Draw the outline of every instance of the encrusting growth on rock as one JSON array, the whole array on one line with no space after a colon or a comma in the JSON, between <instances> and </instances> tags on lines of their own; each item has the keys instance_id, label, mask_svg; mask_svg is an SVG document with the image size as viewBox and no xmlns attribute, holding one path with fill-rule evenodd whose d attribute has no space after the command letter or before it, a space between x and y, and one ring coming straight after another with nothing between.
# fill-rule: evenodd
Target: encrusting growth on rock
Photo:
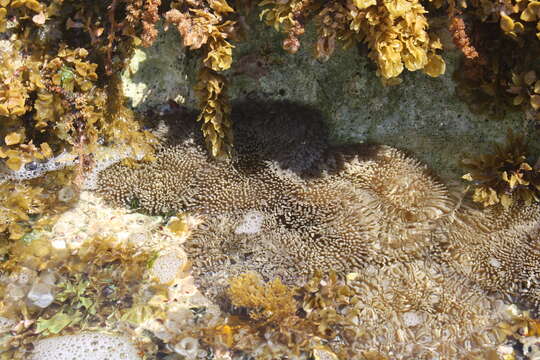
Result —
<instances>
[{"instance_id":1,"label":"encrusting growth on rock","mask_svg":"<svg viewBox=\"0 0 540 360\"><path fill-rule=\"evenodd\" d=\"M494 355L494 347L506 337L495 325L505 317L499 309L503 295L539 307L538 269L540 254L535 244L540 226L540 208L534 203L526 205L516 197L509 208L491 207L485 210L472 202L458 198L432 176L427 167L397 149L383 145L330 146L325 137L324 128L315 114L300 106L278 102L271 111L259 104L238 105L233 116L234 131L239 144L230 162L219 162L204 153L204 142L192 122L185 119L172 122L153 163L143 163L133 167L117 164L101 173L99 182L102 195L116 204L131 205L153 213L190 212L203 219L183 245L192 264L197 286L210 298L232 314L230 330L243 339L223 333L229 348L265 356L288 355L322 348L349 359L355 354L393 354L400 360L420 355L427 359L435 353L446 359ZM318 275L321 286L337 280L345 287L332 295L340 297L340 306L333 308L317 296L327 296L307 289ZM264 303L262 298L250 298L244 291L256 296L281 294L282 306L297 307L279 317L272 302ZM234 317L235 311L248 311L251 321L242 322ZM287 289L297 289L293 301L287 301ZM433 334L433 328L444 328L449 331ZM338 333L344 342L333 342Z\"/></svg>"},{"instance_id":2,"label":"encrusting growth on rock","mask_svg":"<svg viewBox=\"0 0 540 360\"><path fill-rule=\"evenodd\" d=\"M464 208L450 217L441 220L438 231L434 232L433 241L445 254L444 261L459 272L489 291L500 292L515 298L520 298L536 308L540 305L539 269L540 261L540 250L538 246L538 240L540 233L540 210L537 204L526 205L517 201L506 209L502 207L490 207L482 211L474 208Z\"/></svg>"},{"instance_id":3,"label":"encrusting growth on rock","mask_svg":"<svg viewBox=\"0 0 540 360\"><path fill-rule=\"evenodd\" d=\"M314 119L306 121L307 112L298 106L279 104L280 108L290 110L290 117L280 114L274 123L266 120L275 115L270 112L257 118L246 111L235 114L235 132L241 140L234 159L229 162L218 162L205 155L201 137L196 135L193 125L174 125L185 128L174 144L165 145L156 153L157 161L132 168L117 164L102 173L99 182L104 197L120 205L134 204L150 213L162 213L184 211L203 215L205 220L185 245L187 253L191 258L201 286L217 298L227 286L226 279L250 271L257 271L266 281L278 277L288 284L302 284L310 274L319 269L332 269L344 274L353 271L360 271L370 264L384 265L400 261L416 261L431 256L448 256L442 262L467 267L465 263L455 261L459 256L470 256L471 264L482 263L487 254L510 254L524 247L511 247L530 237L538 236L534 232L538 211L537 205L524 206L516 199L516 205L504 213L505 223L500 216L467 209L473 205L463 205L417 161L390 146L362 145L336 148L328 145L324 138L324 128ZM514 265L501 274L493 273L494 280L478 281L481 285L508 293L507 282L534 276L534 264L540 264L540 257L531 251L525 251L528 265L518 270ZM290 128L303 129L291 135L281 128L286 122ZM301 164L302 157L295 157L294 152L309 153L307 163ZM446 240L433 243L433 236L440 233ZM492 240L479 242L483 233ZM489 227L494 222L500 225L497 231ZM506 260L499 258L495 261L504 266ZM480 276L485 271L479 268L474 274ZM466 234L478 235L473 242ZM448 255L449 249L454 249L458 253ZM519 224L527 220L527 229Z\"/></svg>"}]
</instances>

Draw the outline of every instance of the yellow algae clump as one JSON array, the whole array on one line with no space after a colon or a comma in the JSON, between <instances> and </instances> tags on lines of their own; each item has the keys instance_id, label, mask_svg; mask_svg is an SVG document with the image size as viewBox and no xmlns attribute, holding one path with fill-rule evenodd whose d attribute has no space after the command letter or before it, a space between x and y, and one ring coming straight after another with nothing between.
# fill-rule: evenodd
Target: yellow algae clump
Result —
<instances>
[{"instance_id":1,"label":"yellow algae clump","mask_svg":"<svg viewBox=\"0 0 540 360\"><path fill-rule=\"evenodd\" d=\"M195 88L200 101L202 110L198 120L202 122L203 134L206 140L207 145L214 157L220 158L230 155L232 150L232 125L230 119L230 115L231 109L226 96L226 82L224 77L207 68L203 68L199 74L197 84Z\"/></svg>"},{"instance_id":2,"label":"yellow algae clump","mask_svg":"<svg viewBox=\"0 0 540 360\"><path fill-rule=\"evenodd\" d=\"M151 269L154 276L158 279L159 283L165 284L170 283L181 273L186 264L187 259L185 259L185 255L175 254L167 254L158 256L156 260L154 261Z\"/></svg>"},{"instance_id":3,"label":"yellow algae clump","mask_svg":"<svg viewBox=\"0 0 540 360\"><path fill-rule=\"evenodd\" d=\"M523 136L515 135L509 131L505 144L496 144L494 154L484 154L472 159L465 159L461 162L470 172L464 175L463 179L472 183L473 195L473 201L489 206L499 204L506 208L510 207L514 201L520 200L528 204L539 201L540 181L540 169L530 165L528 149Z\"/></svg>"},{"instance_id":4,"label":"yellow algae clump","mask_svg":"<svg viewBox=\"0 0 540 360\"><path fill-rule=\"evenodd\" d=\"M262 322L264 324L283 321L287 318L295 315L297 306L293 296L294 294L292 290L288 288L277 278L267 284L263 284L259 276L254 273L248 273L230 280L230 287L228 291L228 295L235 306L244 307L251 309L249 315L253 320Z\"/></svg>"},{"instance_id":5,"label":"yellow algae clump","mask_svg":"<svg viewBox=\"0 0 540 360\"><path fill-rule=\"evenodd\" d=\"M165 15L166 21L174 25L182 36L183 45L193 49L203 48L202 64L195 87L200 103L200 111L199 119L203 121L202 128L208 147L214 157L222 158L231 155L232 137L231 125L229 117L230 109L227 101L226 92L226 78L216 73L229 69L232 63L232 52L233 46L229 39L234 37L235 21L225 20L229 14L235 11L225 0L218 0L208 1L200 0L190 2L187 11L182 11L182 6L173 3L173 7Z\"/></svg>"},{"instance_id":6,"label":"yellow algae clump","mask_svg":"<svg viewBox=\"0 0 540 360\"><path fill-rule=\"evenodd\" d=\"M258 4L266 8L260 14L266 23L288 34L282 45L288 52L296 52L300 45L298 36L303 34L306 21L315 18L319 33L316 49L316 57L325 60L334 52L337 42L342 42L347 48L357 41L367 42L370 51L370 56L378 66L378 75L387 80L399 76L405 68L411 71L422 70L430 76L435 77L445 73L445 63L437 51L442 49L442 44L434 35L428 33L428 22L425 15L427 12L420 2L407 0L385 1L347 1L343 4L336 2L322 4L312 1L296 1L284 3L277 1L266 0Z\"/></svg>"}]
</instances>

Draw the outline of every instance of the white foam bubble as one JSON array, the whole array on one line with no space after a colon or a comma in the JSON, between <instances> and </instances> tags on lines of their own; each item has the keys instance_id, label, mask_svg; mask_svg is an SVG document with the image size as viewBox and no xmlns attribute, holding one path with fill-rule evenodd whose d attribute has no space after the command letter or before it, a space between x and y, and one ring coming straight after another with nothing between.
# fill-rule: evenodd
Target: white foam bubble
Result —
<instances>
[{"instance_id":1,"label":"white foam bubble","mask_svg":"<svg viewBox=\"0 0 540 360\"><path fill-rule=\"evenodd\" d=\"M154 275L160 283L165 284L170 282L174 280L179 272L182 266L186 260L175 254L167 254L158 257L155 261L152 267L152 271Z\"/></svg>"},{"instance_id":2,"label":"white foam bubble","mask_svg":"<svg viewBox=\"0 0 540 360\"><path fill-rule=\"evenodd\" d=\"M132 343L122 337L96 332L89 332L73 335L57 336L39 340L36 344L30 360L131 360L140 360L137 350Z\"/></svg>"},{"instance_id":3,"label":"white foam bubble","mask_svg":"<svg viewBox=\"0 0 540 360\"><path fill-rule=\"evenodd\" d=\"M254 234L260 231L263 223L264 217L263 213L256 211L250 211L246 213L240 224L236 227L235 232L237 234Z\"/></svg>"},{"instance_id":4,"label":"white foam bubble","mask_svg":"<svg viewBox=\"0 0 540 360\"><path fill-rule=\"evenodd\" d=\"M42 176L46 173L52 171L60 170L74 165L76 160L76 156L67 152L63 152L57 156L50 159L46 162L33 162L25 165L16 171L11 170L4 166L4 167L0 169L0 184L6 181L12 180L19 181L33 179Z\"/></svg>"}]
</instances>

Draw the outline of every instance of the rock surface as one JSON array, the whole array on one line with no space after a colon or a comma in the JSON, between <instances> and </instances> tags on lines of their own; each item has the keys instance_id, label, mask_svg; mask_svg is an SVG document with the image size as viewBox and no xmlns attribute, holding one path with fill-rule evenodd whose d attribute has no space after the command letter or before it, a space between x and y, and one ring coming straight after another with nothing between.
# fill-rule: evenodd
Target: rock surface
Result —
<instances>
[{"instance_id":1,"label":"rock surface","mask_svg":"<svg viewBox=\"0 0 540 360\"><path fill-rule=\"evenodd\" d=\"M526 124L520 111L507 113L500 119L494 119L490 115L473 113L455 94L456 85L451 76L457 69L460 54L453 50L447 50L443 55L447 64L446 73L438 78L431 78L420 72L403 72L401 85L384 87L375 73L376 67L358 48L337 51L327 63L320 63L312 57L314 32L308 30L299 53L292 55L281 49L281 35L260 23L251 23L250 39L235 45L233 67L224 73L229 80L229 95L234 102L247 100L268 101L286 100L314 107L320 112L330 129L332 141L338 143L369 142L390 145L410 152L421 161L428 164L443 180L458 180L464 171L459 167L459 161L464 155L490 151L492 142L503 141L509 127L518 132L528 132L531 138L538 136L540 131ZM196 77L197 59L181 46L179 36L173 28L162 34L154 46L136 51L129 68L123 75L125 93L135 108L142 111L164 104L170 99L190 108L197 108L197 102L192 87ZM534 150L538 152L540 144Z\"/></svg>"}]
</instances>

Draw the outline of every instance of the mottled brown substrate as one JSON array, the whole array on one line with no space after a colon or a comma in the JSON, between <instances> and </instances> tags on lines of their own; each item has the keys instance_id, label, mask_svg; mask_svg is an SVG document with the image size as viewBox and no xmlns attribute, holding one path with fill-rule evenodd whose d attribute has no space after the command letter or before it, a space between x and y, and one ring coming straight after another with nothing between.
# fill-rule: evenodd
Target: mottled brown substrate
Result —
<instances>
[{"instance_id":1,"label":"mottled brown substrate","mask_svg":"<svg viewBox=\"0 0 540 360\"><path fill-rule=\"evenodd\" d=\"M235 122L238 145L233 160L220 163L208 158L194 127L172 126L165 138L163 147L157 151L157 161L132 168L117 164L100 175L100 191L106 199L120 205L131 204L152 213L190 212L204 219L183 246L192 262L197 285L211 298L229 309L226 293L230 278L251 271L259 273L265 281L279 277L286 285L303 285L316 270L335 271L346 278L356 295L343 311L355 322L356 339L350 349L362 359L376 353L398 359L462 359L493 358L495 346L503 343L506 335L496 325L505 319L500 298L510 295L538 306L538 273L540 262L538 247L540 212L538 205L524 206L518 199L509 210L495 207L483 210L450 194L446 187L435 179L424 165L395 148L379 145L361 145L336 148L326 144L321 125L302 116L288 117L282 113L269 112L256 119L241 116Z\"/></svg>"},{"instance_id":2,"label":"mottled brown substrate","mask_svg":"<svg viewBox=\"0 0 540 360\"><path fill-rule=\"evenodd\" d=\"M430 176L426 167L395 149L387 146L354 146L346 148L333 148L326 143L323 126L315 120L305 121L309 113L297 106L294 117L272 111L249 121L242 117L235 122L238 144L235 156L230 162L221 162L208 158L199 136L176 123L166 137L169 141L156 154L158 160L133 168L117 164L102 173L99 180L100 190L104 197L115 204L139 207L151 213L189 212L204 215L205 220L185 245L200 279L200 284L215 296L222 291L228 278L253 269L269 280L279 275L286 283L299 285L315 270L335 270L342 274L363 269L368 264L385 265L396 261L421 259L426 256L431 232L436 220L453 209L452 202L445 187Z\"/></svg>"}]
</instances>

